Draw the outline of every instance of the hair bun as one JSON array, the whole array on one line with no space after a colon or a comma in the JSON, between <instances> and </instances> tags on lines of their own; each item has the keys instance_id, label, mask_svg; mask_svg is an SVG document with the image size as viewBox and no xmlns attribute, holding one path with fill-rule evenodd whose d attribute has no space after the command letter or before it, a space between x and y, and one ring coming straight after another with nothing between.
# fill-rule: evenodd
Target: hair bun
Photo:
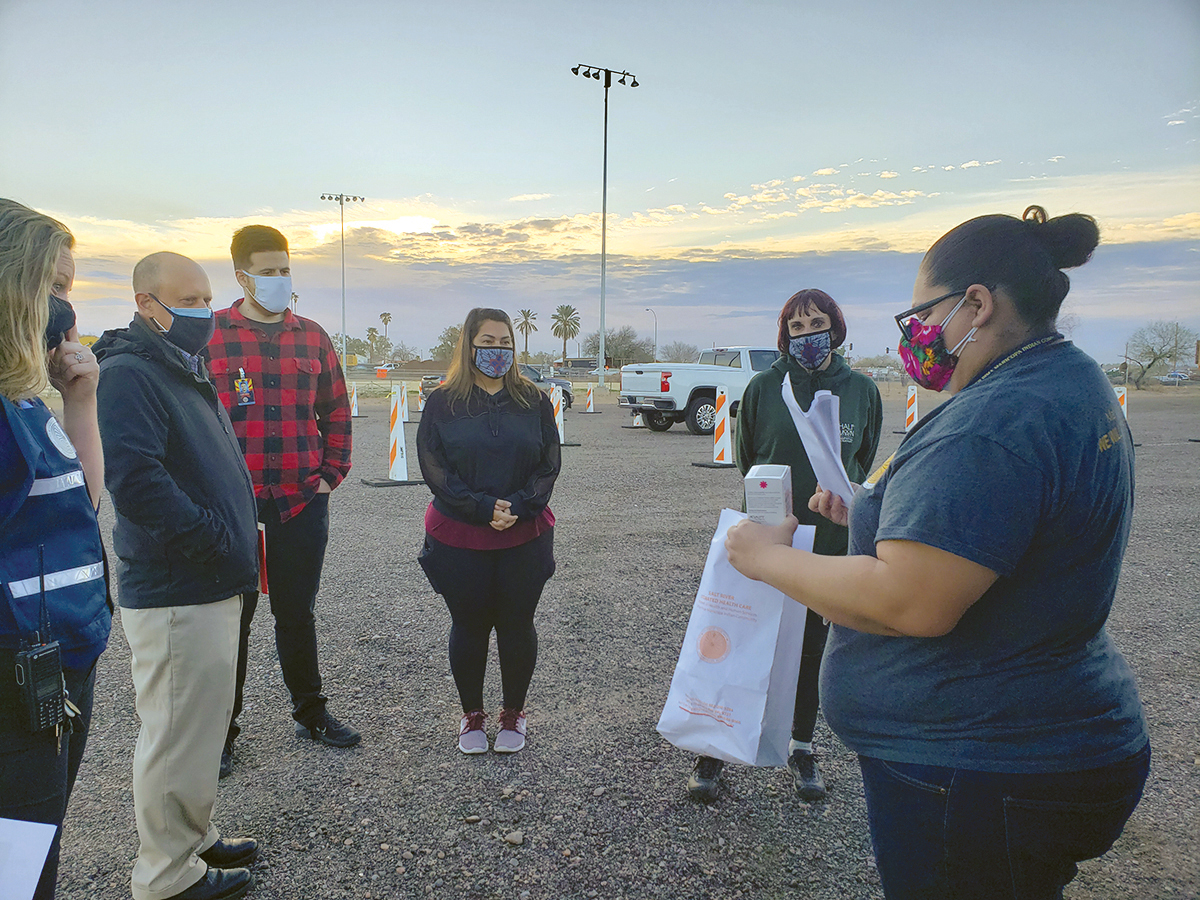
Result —
<instances>
[{"instance_id":1,"label":"hair bun","mask_svg":"<svg viewBox=\"0 0 1200 900\"><path fill-rule=\"evenodd\" d=\"M1043 207L1031 205L1023 212L1022 219L1030 234L1050 255L1054 265L1060 269L1071 268L1081 266L1089 260L1100 239L1098 226L1092 217L1076 213L1050 218Z\"/></svg>"}]
</instances>

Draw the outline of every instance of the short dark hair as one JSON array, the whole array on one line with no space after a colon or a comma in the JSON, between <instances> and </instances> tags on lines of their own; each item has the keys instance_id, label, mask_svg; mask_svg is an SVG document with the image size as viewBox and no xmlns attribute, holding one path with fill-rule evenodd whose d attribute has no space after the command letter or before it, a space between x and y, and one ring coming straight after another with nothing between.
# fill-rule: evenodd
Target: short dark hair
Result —
<instances>
[{"instance_id":1,"label":"short dark hair","mask_svg":"<svg viewBox=\"0 0 1200 900\"><path fill-rule=\"evenodd\" d=\"M831 348L835 349L841 346L845 339L847 331L843 314L835 300L823 290L809 288L798 291L787 300L779 316L779 326L777 346L781 354L787 356L789 352L790 334L788 322L798 312L806 312L814 306L829 317L831 326Z\"/></svg>"},{"instance_id":2,"label":"short dark hair","mask_svg":"<svg viewBox=\"0 0 1200 900\"><path fill-rule=\"evenodd\" d=\"M1062 269L1077 267L1088 261L1099 242L1098 226L1092 217L1077 213L1051 218L1041 206L1029 206L1020 218L998 214L978 217L961 224L940 238L926 253L922 265L927 284L949 290L964 289L977 282L993 289L1002 288L1013 301L1020 316L1030 327L1053 328L1071 283Z\"/></svg>"},{"instance_id":3,"label":"short dark hair","mask_svg":"<svg viewBox=\"0 0 1200 900\"><path fill-rule=\"evenodd\" d=\"M235 268L244 271L251 263L251 257L253 253L267 251L279 251L288 252L288 243L286 237L276 229L266 225L248 225L238 230L233 237L230 250Z\"/></svg>"}]
</instances>

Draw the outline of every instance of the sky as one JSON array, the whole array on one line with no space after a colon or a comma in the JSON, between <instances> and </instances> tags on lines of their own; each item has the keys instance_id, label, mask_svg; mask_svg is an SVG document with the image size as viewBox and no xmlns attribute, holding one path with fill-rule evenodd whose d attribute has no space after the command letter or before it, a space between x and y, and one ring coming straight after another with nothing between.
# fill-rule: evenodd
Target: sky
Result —
<instances>
[{"instance_id":1,"label":"sky","mask_svg":"<svg viewBox=\"0 0 1200 900\"><path fill-rule=\"evenodd\" d=\"M240 297L227 247L234 230L248 223L273 224L289 237L299 313L341 331L341 231L338 206L319 197L338 192L367 198L345 206L346 330L360 337L390 311L389 337L427 354L440 332L478 305L538 313L529 351L562 351L549 319L560 303L579 308L584 334L597 330L599 313L604 101L603 82L571 73L576 64L631 72L640 86L614 84L609 94L606 326L630 326L661 343L774 345L778 309L796 289L822 287L842 304L855 357L895 350L894 314L908 307L922 253L937 237L970 217L1042 205L1053 215L1082 211L1098 219L1103 240L1090 263L1074 271L1062 323L1076 342L1103 363L1119 359L1131 332L1154 319L1177 320L1200 332L1200 4L1195 0L1021 0L810 3L806 0L726 2L373 2L0 0L0 193L63 220L76 235L77 279L71 298L86 333L124 325L132 316L131 268L144 254L169 248L204 264L219 308Z\"/></svg>"}]
</instances>

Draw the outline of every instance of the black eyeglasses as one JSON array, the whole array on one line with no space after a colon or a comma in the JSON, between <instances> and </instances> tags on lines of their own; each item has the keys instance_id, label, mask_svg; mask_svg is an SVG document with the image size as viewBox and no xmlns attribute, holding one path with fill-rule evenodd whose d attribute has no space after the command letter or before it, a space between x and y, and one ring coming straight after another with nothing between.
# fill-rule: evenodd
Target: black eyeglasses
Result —
<instances>
[{"instance_id":1,"label":"black eyeglasses","mask_svg":"<svg viewBox=\"0 0 1200 900\"><path fill-rule=\"evenodd\" d=\"M905 340L911 342L912 337L909 322L914 315L932 308L947 298L966 294L967 290L957 290L942 295L917 306L911 308L895 316L895 320Z\"/></svg>"}]
</instances>

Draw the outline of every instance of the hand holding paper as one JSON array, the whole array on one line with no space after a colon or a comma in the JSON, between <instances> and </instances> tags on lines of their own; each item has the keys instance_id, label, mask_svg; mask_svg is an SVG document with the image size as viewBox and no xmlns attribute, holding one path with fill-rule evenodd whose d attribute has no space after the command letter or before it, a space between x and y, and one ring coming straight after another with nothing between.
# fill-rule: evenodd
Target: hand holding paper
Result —
<instances>
[{"instance_id":1,"label":"hand holding paper","mask_svg":"<svg viewBox=\"0 0 1200 900\"><path fill-rule=\"evenodd\" d=\"M782 399L792 418L803 444L810 463L820 485L840 497L845 505L849 506L853 498L854 488L844 467L841 456L840 404L837 396L828 391L817 391L808 412L801 410L795 398L789 375L785 373L782 384Z\"/></svg>"}]
</instances>

